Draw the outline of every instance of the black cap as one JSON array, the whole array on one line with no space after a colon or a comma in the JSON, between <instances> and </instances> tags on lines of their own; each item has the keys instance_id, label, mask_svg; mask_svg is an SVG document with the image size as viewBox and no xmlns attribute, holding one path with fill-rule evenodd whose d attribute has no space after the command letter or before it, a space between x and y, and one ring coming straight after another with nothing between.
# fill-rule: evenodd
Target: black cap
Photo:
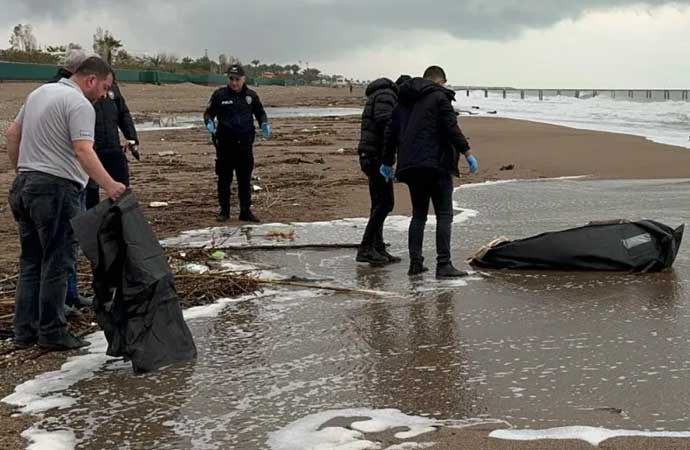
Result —
<instances>
[{"instance_id":1,"label":"black cap","mask_svg":"<svg viewBox=\"0 0 690 450\"><path fill-rule=\"evenodd\" d=\"M240 64L233 64L228 68L227 72L228 76L239 76L237 77L245 76L245 72L243 68Z\"/></svg>"}]
</instances>

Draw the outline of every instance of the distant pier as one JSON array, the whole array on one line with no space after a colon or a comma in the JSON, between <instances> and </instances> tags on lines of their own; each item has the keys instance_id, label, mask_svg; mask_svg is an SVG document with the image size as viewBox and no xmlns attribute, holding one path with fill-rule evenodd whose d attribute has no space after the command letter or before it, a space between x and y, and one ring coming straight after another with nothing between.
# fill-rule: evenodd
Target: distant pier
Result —
<instances>
[{"instance_id":1,"label":"distant pier","mask_svg":"<svg viewBox=\"0 0 690 450\"><path fill-rule=\"evenodd\" d=\"M466 91L466 95L469 96L471 91L483 91L484 97L488 97L489 93L499 93L503 98L512 97L519 97L523 99L527 96L538 97L541 101L547 96L567 96L577 98L589 98L603 96L615 99L622 99L656 101L688 101L688 89L571 89L533 89L511 88L490 88L482 87L454 86L453 89L457 91Z\"/></svg>"}]
</instances>

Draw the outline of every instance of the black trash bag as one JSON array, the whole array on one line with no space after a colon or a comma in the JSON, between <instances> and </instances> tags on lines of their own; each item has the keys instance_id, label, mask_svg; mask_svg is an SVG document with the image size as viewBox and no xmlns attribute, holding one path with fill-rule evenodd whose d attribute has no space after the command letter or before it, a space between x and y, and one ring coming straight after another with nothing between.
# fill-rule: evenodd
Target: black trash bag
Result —
<instances>
[{"instance_id":1,"label":"black trash bag","mask_svg":"<svg viewBox=\"0 0 690 450\"><path fill-rule=\"evenodd\" d=\"M482 249L468 261L471 265L482 268L507 269L564 270L651 272L664 270L671 267L675 259L682 240L684 224L674 230L666 225L650 220L643 220L635 222L617 221L593 222L585 226L556 232L548 232L533 237L512 241L504 239L498 239Z\"/></svg>"},{"instance_id":2,"label":"black trash bag","mask_svg":"<svg viewBox=\"0 0 690 450\"><path fill-rule=\"evenodd\" d=\"M94 308L97 320L104 332L108 343L107 355L124 358L131 361L135 373L148 372L173 363L196 358L196 348L191 334L183 318L173 280L164 252L142 212L134 195L129 189L115 202L106 200L74 218L72 224L79 245L91 263L93 272Z\"/></svg>"}]
</instances>

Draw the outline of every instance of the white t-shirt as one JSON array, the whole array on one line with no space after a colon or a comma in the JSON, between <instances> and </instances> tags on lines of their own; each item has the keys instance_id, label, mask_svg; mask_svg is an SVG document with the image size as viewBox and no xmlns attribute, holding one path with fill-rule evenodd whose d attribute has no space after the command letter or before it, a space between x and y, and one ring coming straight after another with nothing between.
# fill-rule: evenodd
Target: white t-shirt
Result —
<instances>
[{"instance_id":1,"label":"white t-shirt","mask_svg":"<svg viewBox=\"0 0 690 450\"><path fill-rule=\"evenodd\" d=\"M93 106L86 98L78 85L70 79L63 78L57 83L46 84L31 92L15 120L21 128L21 137L18 162L19 172L35 171L45 173L76 182L85 187L88 180L88 176L76 157L72 143L79 140L94 141L95 113Z\"/></svg>"}]
</instances>

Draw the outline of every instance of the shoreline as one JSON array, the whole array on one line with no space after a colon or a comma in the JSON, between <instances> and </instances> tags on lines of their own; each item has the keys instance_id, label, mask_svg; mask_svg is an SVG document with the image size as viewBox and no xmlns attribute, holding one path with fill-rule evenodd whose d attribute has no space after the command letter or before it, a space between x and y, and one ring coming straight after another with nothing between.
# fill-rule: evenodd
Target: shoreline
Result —
<instances>
[{"instance_id":1,"label":"shoreline","mask_svg":"<svg viewBox=\"0 0 690 450\"><path fill-rule=\"evenodd\" d=\"M690 149L655 143L641 136L579 129L520 119L460 116L460 126L468 137L479 162L479 173L469 176L464 160L460 164L462 176L455 185L486 182L587 176L591 179L690 179ZM349 217L367 217L369 208L368 187L357 163L356 147L359 135L360 116L274 119L272 140L257 139L255 150L257 185L263 188L253 196L257 214L264 222L321 221ZM185 130L160 130L141 133L142 162L131 162L132 183L145 212L160 240L185 230L217 225L214 219L216 208L213 168L214 150L207 143L207 133L200 128ZM120 87L134 115L177 114L199 114L214 88L192 85L161 86L124 84ZM351 95L343 89L262 87L257 90L265 106L361 106L364 101L360 89ZM488 437L487 427L478 429L450 430L434 449L566 449L592 448L588 443L568 441L541 441L531 442L499 441ZM6 381L0 389L0 397L10 394L15 385L46 371L58 368L71 354L50 353L17 367L0 369ZM19 248L15 224L5 201L0 206L0 237L6 246L0 256L0 278L15 274ZM3 403L0 407L0 445L9 450L24 448L26 443L19 435L32 420L27 416L11 417L12 409ZM0 92L0 132L12 119L32 83L3 83ZM623 438L603 443L606 448L688 448L688 440L680 440L676 447L666 447L672 440L651 441L643 438ZM392 215L410 215L411 209L406 186L396 182L396 205ZM14 176L5 157L0 159L0 190L6 193ZM170 207L153 209L147 205L154 201L167 201ZM163 156L158 153L173 151L173 156ZM233 219L227 226L240 226ZM500 170L512 164L513 170Z\"/></svg>"}]
</instances>

